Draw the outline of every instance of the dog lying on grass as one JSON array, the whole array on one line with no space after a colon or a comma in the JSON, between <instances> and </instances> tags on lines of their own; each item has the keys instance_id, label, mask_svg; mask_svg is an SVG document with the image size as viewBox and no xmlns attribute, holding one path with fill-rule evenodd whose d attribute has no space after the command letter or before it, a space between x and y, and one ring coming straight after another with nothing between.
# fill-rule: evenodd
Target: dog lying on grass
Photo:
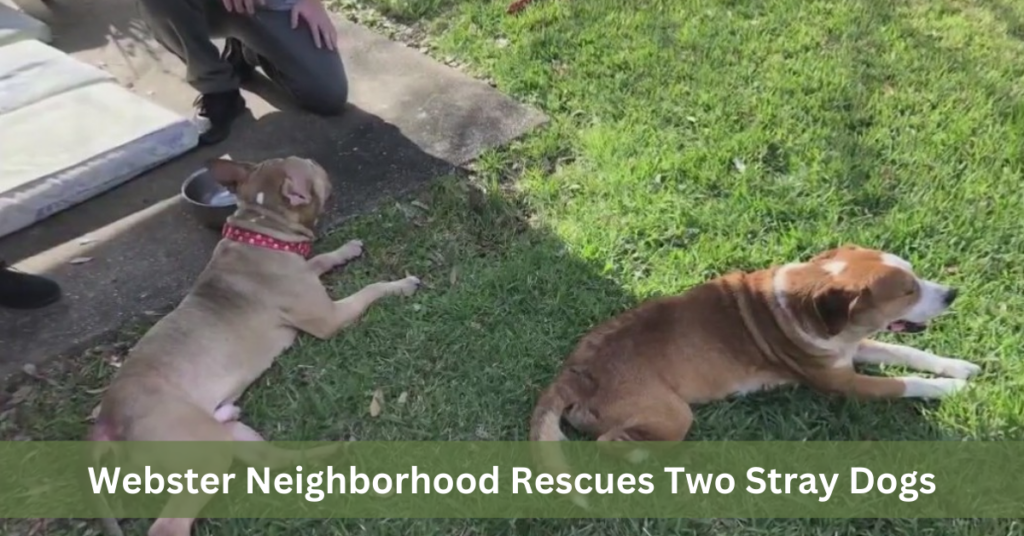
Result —
<instances>
[{"instance_id":1,"label":"dog lying on grass","mask_svg":"<svg viewBox=\"0 0 1024 536\"><path fill-rule=\"evenodd\" d=\"M909 333L924 331L929 321L946 311L957 297L957 290L916 276L909 262L889 253L852 245L827 251L809 260L748 273L732 273L697 286L680 295L651 300L600 325L584 337L567 360L551 386L539 397L530 424L530 441L555 441L565 439L560 426L563 417L572 427L601 441L664 441L684 439L693 422L692 405L786 384L805 384L818 390L863 398L940 398L962 389L980 367L966 361L939 356L905 346L874 341L868 338L882 331ZM901 365L947 378L877 377L857 373L855 363ZM545 465L567 472L559 451L554 445L538 455Z\"/></svg>"},{"instance_id":2,"label":"dog lying on grass","mask_svg":"<svg viewBox=\"0 0 1024 536\"><path fill-rule=\"evenodd\" d=\"M315 225L332 190L326 171L312 160L292 157L253 164L214 159L208 167L215 179L235 193L239 207L224 226L224 236L191 291L175 309L151 328L135 345L104 396L90 439L103 442L97 450L115 449L114 441L262 441L262 436L239 420L238 399L294 341L300 331L325 340L359 319L374 302L389 295L412 295L421 283L416 277L372 284L343 299L334 301L318 278L327 272L363 255L363 243L354 239L336 250L308 258ZM263 449L245 449L256 457L246 463L283 466L315 453L279 449L268 445ZM193 518L160 518L150 527L149 536L189 536ZM174 495L166 507L178 506L198 514L209 496ZM206 472L226 472L233 460L215 457L204 461ZM116 519L103 522L107 534L120 534Z\"/></svg>"}]
</instances>

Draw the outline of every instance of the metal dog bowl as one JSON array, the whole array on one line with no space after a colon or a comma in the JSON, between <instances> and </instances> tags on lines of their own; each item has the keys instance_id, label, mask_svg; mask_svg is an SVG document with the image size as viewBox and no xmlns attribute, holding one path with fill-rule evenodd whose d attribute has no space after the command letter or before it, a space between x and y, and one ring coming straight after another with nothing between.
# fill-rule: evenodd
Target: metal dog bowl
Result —
<instances>
[{"instance_id":1,"label":"metal dog bowl","mask_svg":"<svg viewBox=\"0 0 1024 536\"><path fill-rule=\"evenodd\" d=\"M228 217L234 213L237 207L237 202L234 194L216 181L205 167L190 175L181 186L181 196L185 205L197 220L207 227L219 231Z\"/></svg>"}]
</instances>

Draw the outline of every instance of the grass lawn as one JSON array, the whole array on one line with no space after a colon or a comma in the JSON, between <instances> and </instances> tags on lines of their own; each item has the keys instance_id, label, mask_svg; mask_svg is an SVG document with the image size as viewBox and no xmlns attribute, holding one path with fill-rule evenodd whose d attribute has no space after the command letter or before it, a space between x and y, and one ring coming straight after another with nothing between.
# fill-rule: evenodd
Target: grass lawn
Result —
<instances>
[{"instance_id":1,"label":"grass lawn","mask_svg":"<svg viewBox=\"0 0 1024 536\"><path fill-rule=\"evenodd\" d=\"M552 124L511 147L482 157L473 181L445 180L420 196L351 222L318 246L326 250L356 236L365 240L370 256L330 279L338 297L374 280L417 273L429 286L412 298L383 301L361 324L328 343L305 337L243 399L247 422L273 439L523 439L534 398L581 334L597 322L647 297L677 292L717 274L792 260L847 241L892 251L911 260L920 274L962 287L955 311L909 343L984 366L972 389L939 405L910 402L858 403L791 388L700 408L692 440L1023 439L1024 418L1024 315L1024 180L1024 4L1001 0L734 0L706 1L536 0L518 17L505 16L506 1L374 0L371 4L398 19L426 21L436 52L457 58L513 96L545 110ZM1016 522L964 520L508 520L274 521L216 520L201 523L197 534L441 534L636 535L640 534L989 535L1021 534ZM0 433L42 439L81 438L101 387L114 369L94 354L73 367L45 372L54 384L35 381L35 392L0 424ZM385 394L384 412L376 419L367 414L372 392L379 387Z\"/></svg>"}]
</instances>

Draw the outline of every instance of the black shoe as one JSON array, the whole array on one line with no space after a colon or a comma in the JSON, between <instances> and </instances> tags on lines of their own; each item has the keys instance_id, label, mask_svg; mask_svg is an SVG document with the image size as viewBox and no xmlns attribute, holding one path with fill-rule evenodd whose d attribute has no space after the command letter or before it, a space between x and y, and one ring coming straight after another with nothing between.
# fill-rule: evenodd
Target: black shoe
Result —
<instances>
[{"instance_id":1,"label":"black shoe","mask_svg":"<svg viewBox=\"0 0 1024 536\"><path fill-rule=\"evenodd\" d=\"M0 260L0 306L15 309L35 309L47 306L58 301L61 296L60 286L52 280L39 276L21 272L9 267Z\"/></svg>"},{"instance_id":2,"label":"black shoe","mask_svg":"<svg viewBox=\"0 0 1024 536\"><path fill-rule=\"evenodd\" d=\"M251 81L255 72L256 64L254 60L249 57L252 54L247 54L248 50L238 38L227 38L222 53L221 58L225 61L230 64L235 74L241 83L246 83Z\"/></svg>"},{"instance_id":3,"label":"black shoe","mask_svg":"<svg viewBox=\"0 0 1024 536\"><path fill-rule=\"evenodd\" d=\"M197 97L194 104L197 110L197 115L206 119L210 127L198 137L200 145L210 145L219 143L228 137L231 130L231 126L235 119L244 113L246 109L246 103L239 90L218 93L202 94Z\"/></svg>"}]
</instances>

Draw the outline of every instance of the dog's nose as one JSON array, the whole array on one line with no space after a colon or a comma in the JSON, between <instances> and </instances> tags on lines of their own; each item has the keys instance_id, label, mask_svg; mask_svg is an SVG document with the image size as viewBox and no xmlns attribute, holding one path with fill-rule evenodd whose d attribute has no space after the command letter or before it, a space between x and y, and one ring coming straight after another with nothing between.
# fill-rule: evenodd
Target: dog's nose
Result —
<instances>
[{"instance_id":1,"label":"dog's nose","mask_svg":"<svg viewBox=\"0 0 1024 536\"><path fill-rule=\"evenodd\" d=\"M954 288L951 288L946 291L943 301L946 306L950 306L954 302L957 297L958 293L958 289Z\"/></svg>"}]
</instances>

